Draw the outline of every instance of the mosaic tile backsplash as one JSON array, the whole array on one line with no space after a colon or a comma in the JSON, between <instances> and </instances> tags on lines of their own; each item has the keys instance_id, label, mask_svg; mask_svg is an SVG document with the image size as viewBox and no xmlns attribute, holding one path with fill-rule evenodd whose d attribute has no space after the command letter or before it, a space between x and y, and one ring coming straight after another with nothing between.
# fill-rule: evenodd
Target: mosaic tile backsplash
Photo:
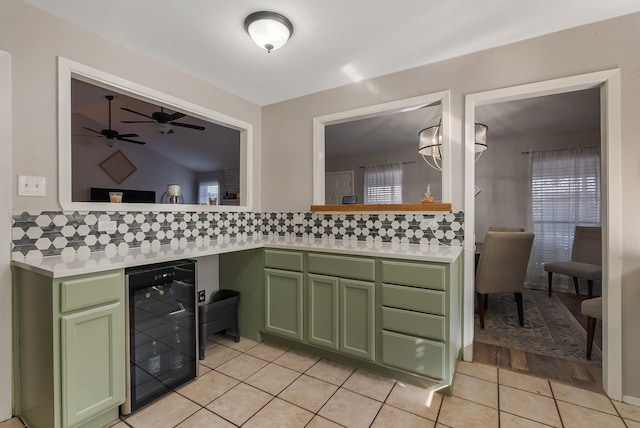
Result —
<instances>
[{"instance_id":1,"label":"mosaic tile backsplash","mask_svg":"<svg viewBox=\"0 0 640 428\"><path fill-rule=\"evenodd\" d=\"M44 211L36 213L22 212L13 215L12 240L13 258L26 258L85 252L111 250L121 246L136 247L145 245L170 244L176 240L196 241L200 239L235 239L246 240L259 235L273 235L357 240L459 246L464 242L464 215L462 211L438 214L371 214L349 213L343 214L276 212L103 212L74 212ZM98 221L116 221L117 228L115 232L98 232Z\"/></svg>"}]
</instances>

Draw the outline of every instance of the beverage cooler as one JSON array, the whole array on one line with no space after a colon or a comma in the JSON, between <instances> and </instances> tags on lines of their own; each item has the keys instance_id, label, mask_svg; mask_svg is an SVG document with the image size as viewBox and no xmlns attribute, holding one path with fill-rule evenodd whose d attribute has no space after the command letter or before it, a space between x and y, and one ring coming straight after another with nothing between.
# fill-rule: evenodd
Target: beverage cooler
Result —
<instances>
[{"instance_id":1,"label":"beverage cooler","mask_svg":"<svg viewBox=\"0 0 640 428\"><path fill-rule=\"evenodd\" d=\"M127 307L127 398L121 409L122 414L129 414L197 376L198 349L197 338L197 303L196 262L192 260L183 260L126 269Z\"/></svg>"}]
</instances>

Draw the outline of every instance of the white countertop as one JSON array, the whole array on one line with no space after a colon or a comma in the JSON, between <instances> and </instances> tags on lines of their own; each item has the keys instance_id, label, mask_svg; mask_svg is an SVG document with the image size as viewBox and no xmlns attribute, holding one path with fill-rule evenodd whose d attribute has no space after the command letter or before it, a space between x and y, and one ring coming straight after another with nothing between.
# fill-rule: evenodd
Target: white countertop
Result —
<instances>
[{"instance_id":1,"label":"white countertop","mask_svg":"<svg viewBox=\"0 0 640 428\"><path fill-rule=\"evenodd\" d=\"M219 240L199 239L194 242L176 242L175 244L154 246L148 245L132 248L123 246L112 252L83 252L38 258L13 260L13 265L25 269L53 278L84 274L182 259L199 257L258 248L272 248L333 253L447 263L455 261L463 251L462 247L456 247L412 244L403 244L327 239L310 239L274 236L255 236L244 241L238 240Z\"/></svg>"}]
</instances>

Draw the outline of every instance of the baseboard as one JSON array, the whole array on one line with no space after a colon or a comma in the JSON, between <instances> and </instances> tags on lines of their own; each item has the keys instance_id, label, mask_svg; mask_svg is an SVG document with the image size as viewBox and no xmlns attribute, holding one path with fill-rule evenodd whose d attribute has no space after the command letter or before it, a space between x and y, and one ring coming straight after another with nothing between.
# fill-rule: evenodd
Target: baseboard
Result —
<instances>
[{"instance_id":1,"label":"baseboard","mask_svg":"<svg viewBox=\"0 0 640 428\"><path fill-rule=\"evenodd\" d=\"M623 402L626 403L637 406L640 406L640 398L636 397L628 396L623 396L622 399Z\"/></svg>"}]
</instances>

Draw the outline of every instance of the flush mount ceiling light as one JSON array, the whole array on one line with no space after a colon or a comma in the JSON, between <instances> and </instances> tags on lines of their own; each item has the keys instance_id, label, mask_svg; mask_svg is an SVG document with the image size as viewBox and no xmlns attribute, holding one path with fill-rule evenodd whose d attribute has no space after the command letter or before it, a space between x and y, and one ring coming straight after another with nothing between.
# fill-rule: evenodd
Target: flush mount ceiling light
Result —
<instances>
[{"instance_id":1,"label":"flush mount ceiling light","mask_svg":"<svg viewBox=\"0 0 640 428\"><path fill-rule=\"evenodd\" d=\"M440 116L436 125L428 126L419 132L419 152L427 164L433 168L440 171L442 170L442 120ZM488 127L484 124L475 122L475 160L477 161L487 148L487 137Z\"/></svg>"},{"instance_id":2,"label":"flush mount ceiling light","mask_svg":"<svg viewBox=\"0 0 640 428\"><path fill-rule=\"evenodd\" d=\"M245 20L244 25L245 29L256 44L270 52L281 47L286 43L293 33L293 24L284 16L275 12L265 11L251 13Z\"/></svg>"}]
</instances>

